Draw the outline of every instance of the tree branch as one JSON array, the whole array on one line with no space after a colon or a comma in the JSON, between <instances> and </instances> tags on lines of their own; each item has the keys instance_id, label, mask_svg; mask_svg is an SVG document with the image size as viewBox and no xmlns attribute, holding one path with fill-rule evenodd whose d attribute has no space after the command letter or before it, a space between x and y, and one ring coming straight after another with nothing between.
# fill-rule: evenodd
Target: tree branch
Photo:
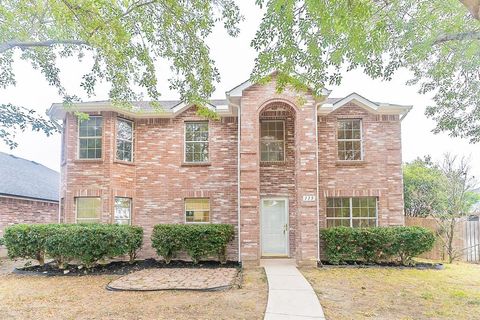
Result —
<instances>
[{"instance_id":1,"label":"tree branch","mask_svg":"<svg viewBox=\"0 0 480 320\"><path fill-rule=\"evenodd\" d=\"M466 32L451 34L447 34L439 36L435 41L434 44L438 44L450 41L474 40L480 40L480 32L478 31L468 31L470 32Z\"/></svg>"},{"instance_id":2,"label":"tree branch","mask_svg":"<svg viewBox=\"0 0 480 320\"><path fill-rule=\"evenodd\" d=\"M87 43L83 41L79 40L50 40L34 42L24 42L14 40L0 43L0 53L10 50L17 47L22 49L36 47L48 47L61 44L66 45L87 45Z\"/></svg>"}]
</instances>

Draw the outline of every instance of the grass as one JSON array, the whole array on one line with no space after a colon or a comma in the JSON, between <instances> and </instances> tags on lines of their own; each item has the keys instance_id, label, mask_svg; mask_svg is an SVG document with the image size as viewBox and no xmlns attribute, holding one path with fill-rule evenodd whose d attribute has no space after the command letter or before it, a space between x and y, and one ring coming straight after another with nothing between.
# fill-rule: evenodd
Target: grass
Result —
<instances>
[{"instance_id":1,"label":"grass","mask_svg":"<svg viewBox=\"0 0 480 320\"><path fill-rule=\"evenodd\" d=\"M327 319L480 319L480 265L461 263L455 263L445 266L445 270L428 270L381 268L340 268L306 269L301 270L316 291L326 315Z\"/></svg>"},{"instance_id":2,"label":"grass","mask_svg":"<svg viewBox=\"0 0 480 320\"><path fill-rule=\"evenodd\" d=\"M105 285L119 276L50 277L34 276L22 276L10 274L0 273L0 297L2 313L0 317L4 319L157 319L263 319L267 297L267 282L262 268L250 268L244 270L242 288L215 292L173 291L143 292L114 292L105 290ZM3 270L7 268L4 263Z\"/></svg>"}]
</instances>

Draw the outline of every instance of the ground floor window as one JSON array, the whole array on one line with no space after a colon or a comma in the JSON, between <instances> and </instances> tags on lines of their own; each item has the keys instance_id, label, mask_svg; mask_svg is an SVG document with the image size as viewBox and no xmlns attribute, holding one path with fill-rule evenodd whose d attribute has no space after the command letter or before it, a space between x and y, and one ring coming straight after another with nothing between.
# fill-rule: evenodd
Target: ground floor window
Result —
<instances>
[{"instance_id":1,"label":"ground floor window","mask_svg":"<svg viewBox=\"0 0 480 320\"><path fill-rule=\"evenodd\" d=\"M100 222L101 212L101 199L98 197L81 197L75 198L76 208L76 214L77 218L76 219L77 223L96 223Z\"/></svg>"},{"instance_id":2,"label":"ground floor window","mask_svg":"<svg viewBox=\"0 0 480 320\"><path fill-rule=\"evenodd\" d=\"M377 225L377 197L343 197L341 198L327 198L326 218L327 222L327 227L345 226L350 227L372 227Z\"/></svg>"},{"instance_id":3,"label":"ground floor window","mask_svg":"<svg viewBox=\"0 0 480 320\"><path fill-rule=\"evenodd\" d=\"M131 198L119 197L115 197L114 223L119 224L131 224L132 199Z\"/></svg>"},{"instance_id":4,"label":"ground floor window","mask_svg":"<svg viewBox=\"0 0 480 320\"><path fill-rule=\"evenodd\" d=\"M185 198L185 219L186 223L208 223L210 220L210 203L209 198Z\"/></svg>"}]
</instances>

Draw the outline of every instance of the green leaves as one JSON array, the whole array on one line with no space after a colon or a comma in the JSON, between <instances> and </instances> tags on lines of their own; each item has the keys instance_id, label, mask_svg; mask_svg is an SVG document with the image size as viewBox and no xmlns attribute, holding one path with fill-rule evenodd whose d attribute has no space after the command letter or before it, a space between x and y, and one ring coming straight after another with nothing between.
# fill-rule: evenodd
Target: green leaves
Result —
<instances>
[{"instance_id":1,"label":"green leaves","mask_svg":"<svg viewBox=\"0 0 480 320\"><path fill-rule=\"evenodd\" d=\"M9 257L16 258L37 259L42 266L46 256L55 260L61 270L66 267L70 261L77 260L89 267L93 266L101 259L117 257L128 254L132 263L135 258L136 252L141 248L143 241L143 229L140 227L125 225L97 224L55 224L32 225L19 224L6 228L4 237Z\"/></svg>"},{"instance_id":2,"label":"green leaves","mask_svg":"<svg viewBox=\"0 0 480 320\"><path fill-rule=\"evenodd\" d=\"M321 236L324 242L324 252L328 262L334 264L340 264L350 262L373 263L387 262L392 260L401 262L404 266L412 263L412 258L432 249L435 239L434 233L422 227L390 227L358 228L336 227L334 228L324 229L320 230Z\"/></svg>"},{"instance_id":3,"label":"green leaves","mask_svg":"<svg viewBox=\"0 0 480 320\"><path fill-rule=\"evenodd\" d=\"M285 73L311 86L317 95L327 84L338 85L341 81L341 70L361 69L371 77L390 80L398 69L409 69L413 76L409 84L420 84L420 93L433 92L435 104L426 108L426 115L438 122L434 132L446 131L453 136L469 138L471 142L480 142L480 77L478 73L480 62L480 20L469 15L459 0L431 0L356 1L275 0L260 0L256 3L267 8L252 45L259 52L253 72L253 79L260 79L274 71ZM278 89L286 88L284 83Z\"/></svg>"},{"instance_id":4,"label":"green leaves","mask_svg":"<svg viewBox=\"0 0 480 320\"><path fill-rule=\"evenodd\" d=\"M226 248L229 242L233 240L234 236L234 229L232 225L222 224L163 224L155 226L152 235L152 247L156 250L157 254L163 257L167 264L181 251L185 251L192 259L194 263L198 263L201 259L210 255L217 255L221 263L226 263Z\"/></svg>"},{"instance_id":5,"label":"green leaves","mask_svg":"<svg viewBox=\"0 0 480 320\"><path fill-rule=\"evenodd\" d=\"M29 127L32 131L43 132L48 136L49 136L59 131L55 123L40 116L35 111L26 109L26 108L15 106L11 104L0 104L0 139L12 149L18 146L14 139L15 135L18 131L24 131Z\"/></svg>"},{"instance_id":6,"label":"green leaves","mask_svg":"<svg viewBox=\"0 0 480 320\"><path fill-rule=\"evenodd\" d=\"M429 158L423 159L417 159L404 165L403 170L404 192L405 214L411 216L416 216L425 217L435 212L439 212L444 209L446 196L444 185L444 177L443 173L439 167L431 162Z\"/></svg>"}]
</instances>

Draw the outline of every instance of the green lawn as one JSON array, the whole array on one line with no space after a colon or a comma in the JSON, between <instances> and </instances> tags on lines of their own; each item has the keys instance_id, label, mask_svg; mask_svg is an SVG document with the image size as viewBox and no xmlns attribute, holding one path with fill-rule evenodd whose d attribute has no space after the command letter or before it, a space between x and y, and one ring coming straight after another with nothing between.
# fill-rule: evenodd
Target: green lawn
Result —
<instances>
[{"instance_id":1,"label":"green lawn","mask_svg":"<svg viewBox=\"0 0 480 320\"><path fill-rule=\"evenodd\" d=\"M451 265L446 265L445 270L431 270L371 268L342 268L302 269L302 272L314 288L324 309L327 319L475 319L480 319L480 265L461 263L456 263Z\"/></svg>"}]
</instances>

